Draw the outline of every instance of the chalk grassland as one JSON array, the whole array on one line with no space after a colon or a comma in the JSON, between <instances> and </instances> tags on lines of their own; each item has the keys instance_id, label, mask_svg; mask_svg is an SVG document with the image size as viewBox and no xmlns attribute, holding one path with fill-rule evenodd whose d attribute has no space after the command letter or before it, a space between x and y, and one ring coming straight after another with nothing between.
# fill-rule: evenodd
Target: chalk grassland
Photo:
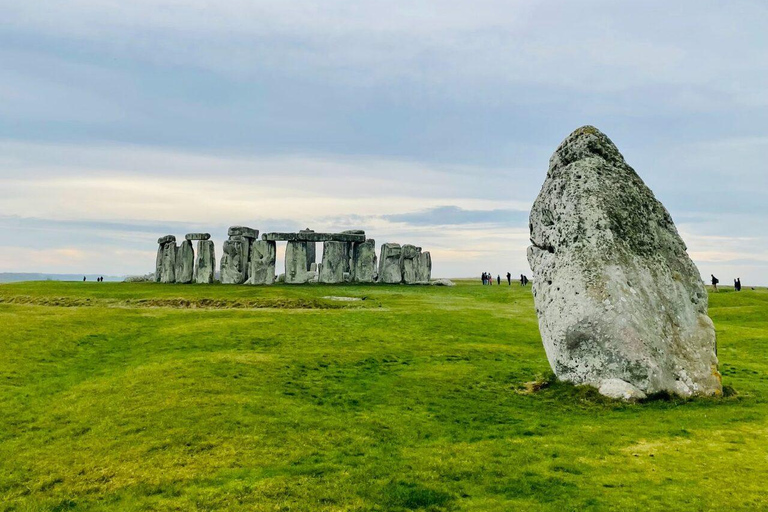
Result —
<instances>
[{"instance_id":1,"label":"chalk grassland","mask_svg":"<svg viewBox=\"0 0 768 512\"><path fill-rule=\"evenodd\" d=\"M768 291L713 293L711 313L717 325L724 383L739 393L722 400L660 401L632 405L611 403L586 390L553 383L534 392L524 384L548 373L529 289L462 283L454 288L383 286L246 287L44 282L0 285L0 510L251 510L262 511L411 510L760 510L768 507ZM328 295L366 297L365 301L340 303L321 298Z\"/></svg>"}]
</instances>

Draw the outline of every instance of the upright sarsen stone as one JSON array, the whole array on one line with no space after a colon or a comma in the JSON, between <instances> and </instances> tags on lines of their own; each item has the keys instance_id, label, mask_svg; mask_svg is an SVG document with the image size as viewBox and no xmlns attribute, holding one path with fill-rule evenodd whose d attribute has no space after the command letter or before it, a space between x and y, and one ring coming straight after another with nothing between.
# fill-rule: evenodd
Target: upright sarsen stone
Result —
<instances>
[{"instance_id":1,"label":"upright sarsen stone","mask_svg":"<svg viewBox=\"0 0 768 512\"><path fill-rule=\"evenodd\" d=\"M381 245L381 251L379 261L378 282L390 284L398 284L402 282L401 261L401 254L402 250L400 244L390 243L386 243Z\"/></svg>"},{"instance_id":2,"label":"upright sarsen stone","mask_svg":"<svg viewBox=\"0 0 768 512\"><path fill-rule=\"evenodd\" d=\"M176 268L177 246L174 240L162 244L161 271L160 283L174 283L176 280Z\"/></svg>"},{"instance_id":3,"label":"upright sarsen stone","mask_svg":"<svg viewBox=\"0 0 768 512\"><path fill-rule=\"evenodd\" d=\"M377 259L375 249L375 240L369 239L362 243L354 243L352 246L351 269L351 278L352 282L363 283L373 283L376 272Z\"/></svg>"},{"instance_id":4,"label":"upright sarsen stone","mask_svg":"<svg viewBox=\"0 0 768 512\"><path fill-rule=\"evenodd\" d=\"M323 283L332 284L344 282L344 261L346 253L346 242L336 242L331 241L324 242L323 249L322 265L319 268L318 282Z\"/></svg>"},{"instance_id":5,"label":"upright sarsen stone","mask_svg":"<svg viewBox=\"0 0 768 512\"><path fill-rule=\"evenodd\" d=\"M248 239L240 236L234 236L224 242L220 274L222 284L241 284L245 282L247 277L249 252L250 252L250 243Z\"/></svg>"},{"instance_id":6,"label":"upright sarsen stone","mask_svg":"<svg viewBox=\"0 0 768 512\"><path fill-rule=\"evenodd\" d=\"M274 283L275 279L276 253L276 243L272 241L268 241L256 240L251 246L251 257L248 284L259 285L270 285Z\"/></svg>"},{"instance_id":7,"label":"upright sarsen stone","mask_svg":"<svg viewBox=\"0 0 768 512\"><path fill-rule=\"evenodd\" d=\"M300 241L289 241L286 246L285 259L285 282L288 284L303 284L307 282L309 278L307 266L307 247L306 242Z\"/></svg>"},{"instance_id":8,"label":"upright sarsen stone","mask_svg":"<svg viewBox=\"0 0 768 512\"><path fill-rule=\"evenodd\" d=\"M401 256L401 267L402 279L405 284L415 284L418 282L417 273L418 263L421 252L421 248L408 244L402 245Z\"/></svg>"},{"instance_id":9,"label":"upright sarsen stone","mask_svg":"<svg viewBox=\"0 0 768 512\"><path fill-rule=\"evenodd\" d=\"M195 268L195 282L199 284L209 284L214 282L216 263L215 250L213 240L200 240L197 246L197 254Z\"/></svg>"},{"instance_id":10,"label":"upright sarsen stone","mask_svg":"<svg viewBox=\"0 0 768 512\"><path fill-rule=\"evenodd\" d=\"M551 366L559 379L594 386L607 396L633 398L664 391L684 396L721 394L722 389L715 348L715 329L707 314L708 297L698 270L691 260L669 214L606 136L594 127L586 125L567 137L550 159L547 178L529 216L532 246L528 249L528 259L534 274L533 291L542 339Z\"/></svg>"},{"instance_id":11,"label":"upright sarsen stone","mask_svg":"<svg viewBox=\"0 0 768 512\"><path fill-rule=\"evenodd\" d=\"M430 252L421 252L417 260L416 269L416 282L419 284L429 284L431 280L432 262Z\"/></svg>"},{"instance_id":12,"label":"upright sarsen stone","mask_svg":"<svg viewBox=\"0 0 768 512\"><path fill-rule=\"evenodd\" d=\"M192 243L189 239L185 239L180 245L176 257L176 266L175 279L177 283L188 284L194 282L194 253Z\"/></svg>"}]
</instances>

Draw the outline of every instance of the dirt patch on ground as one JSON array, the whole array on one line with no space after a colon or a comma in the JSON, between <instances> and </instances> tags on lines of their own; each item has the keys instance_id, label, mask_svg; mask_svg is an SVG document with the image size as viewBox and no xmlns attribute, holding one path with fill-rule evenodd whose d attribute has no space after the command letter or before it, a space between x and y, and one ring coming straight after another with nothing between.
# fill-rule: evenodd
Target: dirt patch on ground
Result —
<instances>
[{"instance_id":1,"label":"dirt patch on ground","mask_svg":"<svg viewBox=\"0 0 768 512\"><path fill-rule=\"evenodd\" d=\"M204 309L337 309L351 307L348 305L313 299L266 298L246 299L209 299L205 298L195 299L169 298L130 299L86 298L60 297L45 297L23 296L0 296L0 304L9 304L60 307L107 307L140 308Z\"/></svg>"}]
</instances>

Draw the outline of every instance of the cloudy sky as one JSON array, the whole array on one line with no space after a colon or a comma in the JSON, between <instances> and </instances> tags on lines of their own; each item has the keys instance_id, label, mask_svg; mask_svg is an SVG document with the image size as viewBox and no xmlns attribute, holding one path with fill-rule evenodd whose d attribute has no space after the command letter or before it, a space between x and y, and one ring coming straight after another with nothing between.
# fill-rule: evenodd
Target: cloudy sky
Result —
<instances>
[{"instance_id":1,"label":"cloudy sky","mask_svg":"<svg viewBox=\"0 0 768 512\"><path fill-rule=\"evenodd\" d=\"M129 274L153 271L157 236L209 230L220 249L228 225L244 224L266 231L312 228L319 231L363 228L378 242L416 243L431 251L437 277L526 271L527 212L544 179L550 154L569 131L589 123L606 132L671 212L703 276L715 272L724 283L739 275L746 284L768 284L768 34L768 2L754 1L481 0L467 1L271 0L0 0L0 271Z\"/></svg>"}]
</instances>

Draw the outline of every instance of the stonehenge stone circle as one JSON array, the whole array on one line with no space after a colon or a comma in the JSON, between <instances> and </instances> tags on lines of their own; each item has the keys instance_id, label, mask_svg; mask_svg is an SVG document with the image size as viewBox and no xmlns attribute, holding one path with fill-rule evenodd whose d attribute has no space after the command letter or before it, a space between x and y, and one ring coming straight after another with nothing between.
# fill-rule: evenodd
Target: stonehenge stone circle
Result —
<instances>
[{"instance_id":1,"label":"stonehenge stone circle","mask_svg":"<svg viewBox=\"0 0 768 512\"><path fill-rule=\"evenodd\" d=\"M274 283L275 279L276 251L276 242L257 240L251 246L251 255L248 284L257 285L270 285Z\"/></svg>"},{"instance_id":2,"label":"stonehenge stone circle","mask_svg":"<svg viewBox=\"0 0 768 512\"><path fill-rule=\"evenodd\" d=\"M345 242L328 241L323 243L323 251L322 264L318 276L318 282L329 284L344 283L344 262L347 243Z\"/></svg>"},{"instance_id":3,"label":"stonehenge stone circle","mask_svg":"<svg viewBox=\"0 0 768 512\"><path fill-rule=\"evenodd\" d=\"M183 284L188 284L193 282L194 278L194 264L195 262L192 241L186 238L180 245L177 253L176 260L175 282Z\"/></svg>"},{"instance_id":4,"label":"stonehenge stone circle","mask_svg":"<svg viewBox=\"0 0 768 512\"><path fill-rule=\"evenodd\" d=\"M195 282L199 284L209 284L214 282L216 262L214 243L210 240L199 240L197 247L197 253L195 267Z\"/></svg>"},{"instance_id":5,"label":"stonehenge stone circle","mask_svg":"<svg viewBox=\"0 0 768 512\"><path fill-rule=\"evenodd\" d=\"M351 278L352 282L363 283L370 283L374 282L374 277L376 273L377 259L375 248L375 239L369 239L362 243L356 243L352 246L351 269Z\"/></svg>"},{"instance_id":6,"label":"stonehenge stone circle","mask_svg":"<svg viewBox=\"0 0 768 512\"><path fill-rule=\"evenodd\" d=\"M303 284L307 282L309 278L306 262L307 262L307 244L303 241L288 241L285 253L285 282L288 284Z\"/></svg>"},{"instance_id":7,"label":"stonehenge stone circle","mask_svg":"<svg viewBox=\"0 0 768 512\"><path fill-rule=\"evenodd\" d=\"M379 268L378 272L379 282L390 284L398 284L402 282L401 259L402 250L400 245L395 243L386 243L381 245L381 254L379 260Z\"/></svg>"},{"instance_id":8,"label":"stonehenge stone circle","mask_svg":"<svg viewBox=\"0 0 768 512\"><path fill-rule=\"evenodd\" d=\"M697 267L693 264L667 210L629 165L609 138L594 127L582 126L567 137L551 157L547 177L530 213L531 244L527 257L534 273L533 292L543 343L552 369L560 380L593 386L607 396L632 399L663 391L682 396L722 394L714 326L708 315L708 296Z\"/></svg>"}]
</instances>

